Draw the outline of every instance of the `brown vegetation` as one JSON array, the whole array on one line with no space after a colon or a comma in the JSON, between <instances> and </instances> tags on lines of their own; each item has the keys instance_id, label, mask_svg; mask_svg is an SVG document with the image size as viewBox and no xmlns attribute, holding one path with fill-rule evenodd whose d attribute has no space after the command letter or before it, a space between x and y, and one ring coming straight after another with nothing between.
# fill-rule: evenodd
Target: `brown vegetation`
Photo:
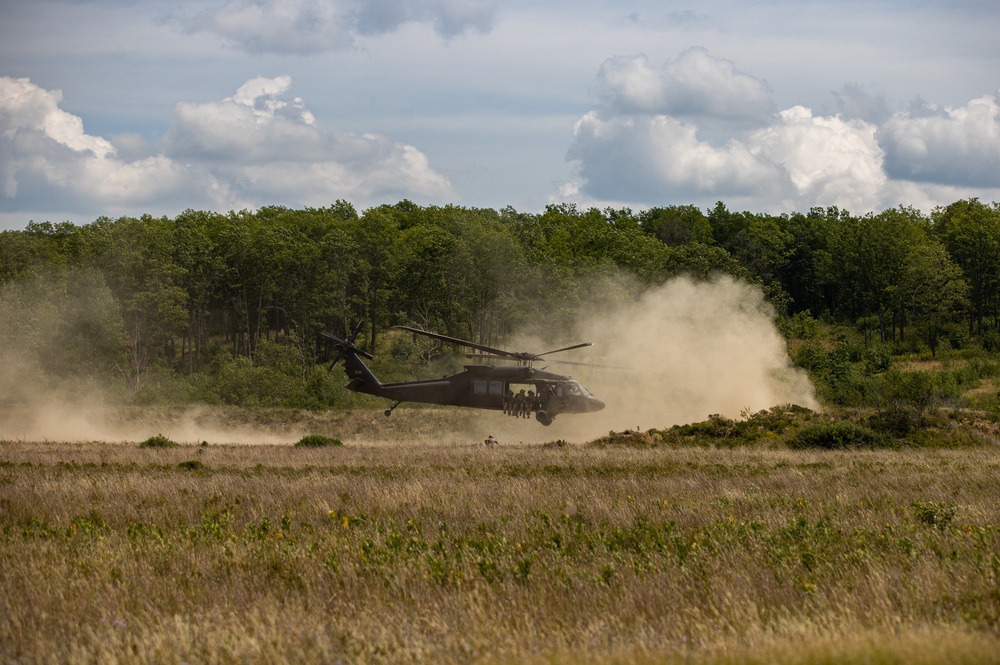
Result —
<instances>
[{"instance_id":1,"label":"brown vegetation","mask_svg":"<svg viewBox=\"0 0 1000 665\"><path fill-rule=\"evenodd\" d=\"M14 662L336 662L739 662L1000 662L1000 455L994 445L965 450L799 451L754 447L711 449L685 447L397 445L310 448L226 445L141 448L136 444L4 443L0 449L0 660Z\"/></svg>"}]
</instances>

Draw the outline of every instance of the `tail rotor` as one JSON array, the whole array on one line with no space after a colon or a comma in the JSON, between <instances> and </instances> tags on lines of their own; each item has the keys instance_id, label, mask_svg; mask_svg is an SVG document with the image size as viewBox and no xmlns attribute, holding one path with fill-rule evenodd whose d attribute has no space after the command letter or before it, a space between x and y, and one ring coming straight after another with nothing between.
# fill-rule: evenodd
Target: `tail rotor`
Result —
<instances>
[{"instance_id":1,"label":"tail rotor","mask_svg":"<svg viewBox=\"0 0 1000 665\"><path fill-rule=\"evenodd\" d=\"M354 342L363 326L363 322L359 322L353 331L346 340L340 338L327 331L322 331L321 334L325 337L333 341L337 354L328 369L333 370L340 361L344 359L349 355L358 355L368 359L374 359L371 354L356 346Z\"/></svg>"}]
</instances>

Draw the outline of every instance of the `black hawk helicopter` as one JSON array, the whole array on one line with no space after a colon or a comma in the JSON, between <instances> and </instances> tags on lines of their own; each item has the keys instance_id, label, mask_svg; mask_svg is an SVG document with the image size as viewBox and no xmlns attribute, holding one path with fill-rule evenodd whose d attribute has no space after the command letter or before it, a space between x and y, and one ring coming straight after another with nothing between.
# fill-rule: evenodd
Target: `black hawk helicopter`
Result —
<instances>
[{"instance_id":1,"label":"black hawk helicopter","mask_svg":"<svg viewBox=\"0 0 1000 665\"><path fill-rule=\"evenodd\" d=\"M373 359L372 355L355 345L354 341L361 328L360 323L346 341L324 330L321 334L332 341L336 355L330 366L331 371L342 360L349 380L348 389L393 400L392 406L384 412L387 417L401 403L408 402L458 406L503 411L512 415L527 415L533 413L538 422L548 427L558 414L597 412L606 406L579 382L572 378L532 367L532 363L548 355L592 345L583 343L541 353L511 352L407 326L394 326L394 328L483 352L468 355L480 361L513 361L514 365L470 364L461 373L436 379L381 383L361 359ZM589 364L569 361L550 361L574 365Z\"/></svg>"}]
</instances>

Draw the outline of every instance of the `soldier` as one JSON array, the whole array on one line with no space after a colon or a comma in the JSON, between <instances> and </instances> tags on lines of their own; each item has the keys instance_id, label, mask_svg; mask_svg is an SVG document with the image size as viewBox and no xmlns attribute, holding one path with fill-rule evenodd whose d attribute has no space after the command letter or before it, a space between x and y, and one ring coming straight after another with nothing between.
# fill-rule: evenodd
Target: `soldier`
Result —
<instances>
[{"instance_id":1,"label":"soldier","mask_svg":"<svg viewBox=\"0 0 1000 665\"><path fill-rule=\"evenodd\" d=\"M514 415L517 417L523 417L526 406L526 398L525 390L521 389L515 397L515 404Z\"/></svg>"},{"instance_id":2,"label":"soldier","mask_svg":"<svg viewBox=\"0 0 1000 665\"><path fill-rule=\"evenodd\" d=\"M484 442L487 447L491 447L499 442L498 441L491 433L486 440Z\"/></svg>"},{"instance_id":3,"label":"soldier","mask_svg":"<svg viewBox=\"0 0 1000 665\"><path fill-rule=\"evenodd\" d=\"M529 418L532 411L536 410L536 405L535 394L533 390L528 390L525 405L526 403L526 407L524 417Z\"/></svg>"},{"instance_id":4,"label":"soldier","mask_svg":"<svg viewBox=\"0 0 1000 665\"><path fill-rule=\"evenodd\" d=\"M503 408L503 413L506 415L512 415L513 410L514 406L514 394L512 390L508 387L504 395Z\"/></svg>"}]
</instances>

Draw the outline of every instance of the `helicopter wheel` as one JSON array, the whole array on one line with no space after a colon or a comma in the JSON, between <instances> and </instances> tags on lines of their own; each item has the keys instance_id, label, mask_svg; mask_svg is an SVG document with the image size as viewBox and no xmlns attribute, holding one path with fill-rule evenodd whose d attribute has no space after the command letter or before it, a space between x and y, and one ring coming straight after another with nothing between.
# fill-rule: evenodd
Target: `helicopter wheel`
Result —
<instances>
[{"instance_id":1,"label":"helicopter wheel","mask_svg":"<svg viewBox=\"0 0 1000 665\"><path fill-rule=\"evenodd\" d=\"M550 416L546 411L541 410L541 411L536 412L536 420L544 426L548 426L551 425L554 419L554 416Z\"/></svg>"},{"instance_id":2,"label":"helicopter wheel","mask_svg":"<svg viewBox=\"0 0 1000 665\"><path fill-rule=\"evenodd\" d=\"M387 417L391 416L392 410L393 409L387 409L384 411L384 415Z\"/></svg>"}]
</instances>

